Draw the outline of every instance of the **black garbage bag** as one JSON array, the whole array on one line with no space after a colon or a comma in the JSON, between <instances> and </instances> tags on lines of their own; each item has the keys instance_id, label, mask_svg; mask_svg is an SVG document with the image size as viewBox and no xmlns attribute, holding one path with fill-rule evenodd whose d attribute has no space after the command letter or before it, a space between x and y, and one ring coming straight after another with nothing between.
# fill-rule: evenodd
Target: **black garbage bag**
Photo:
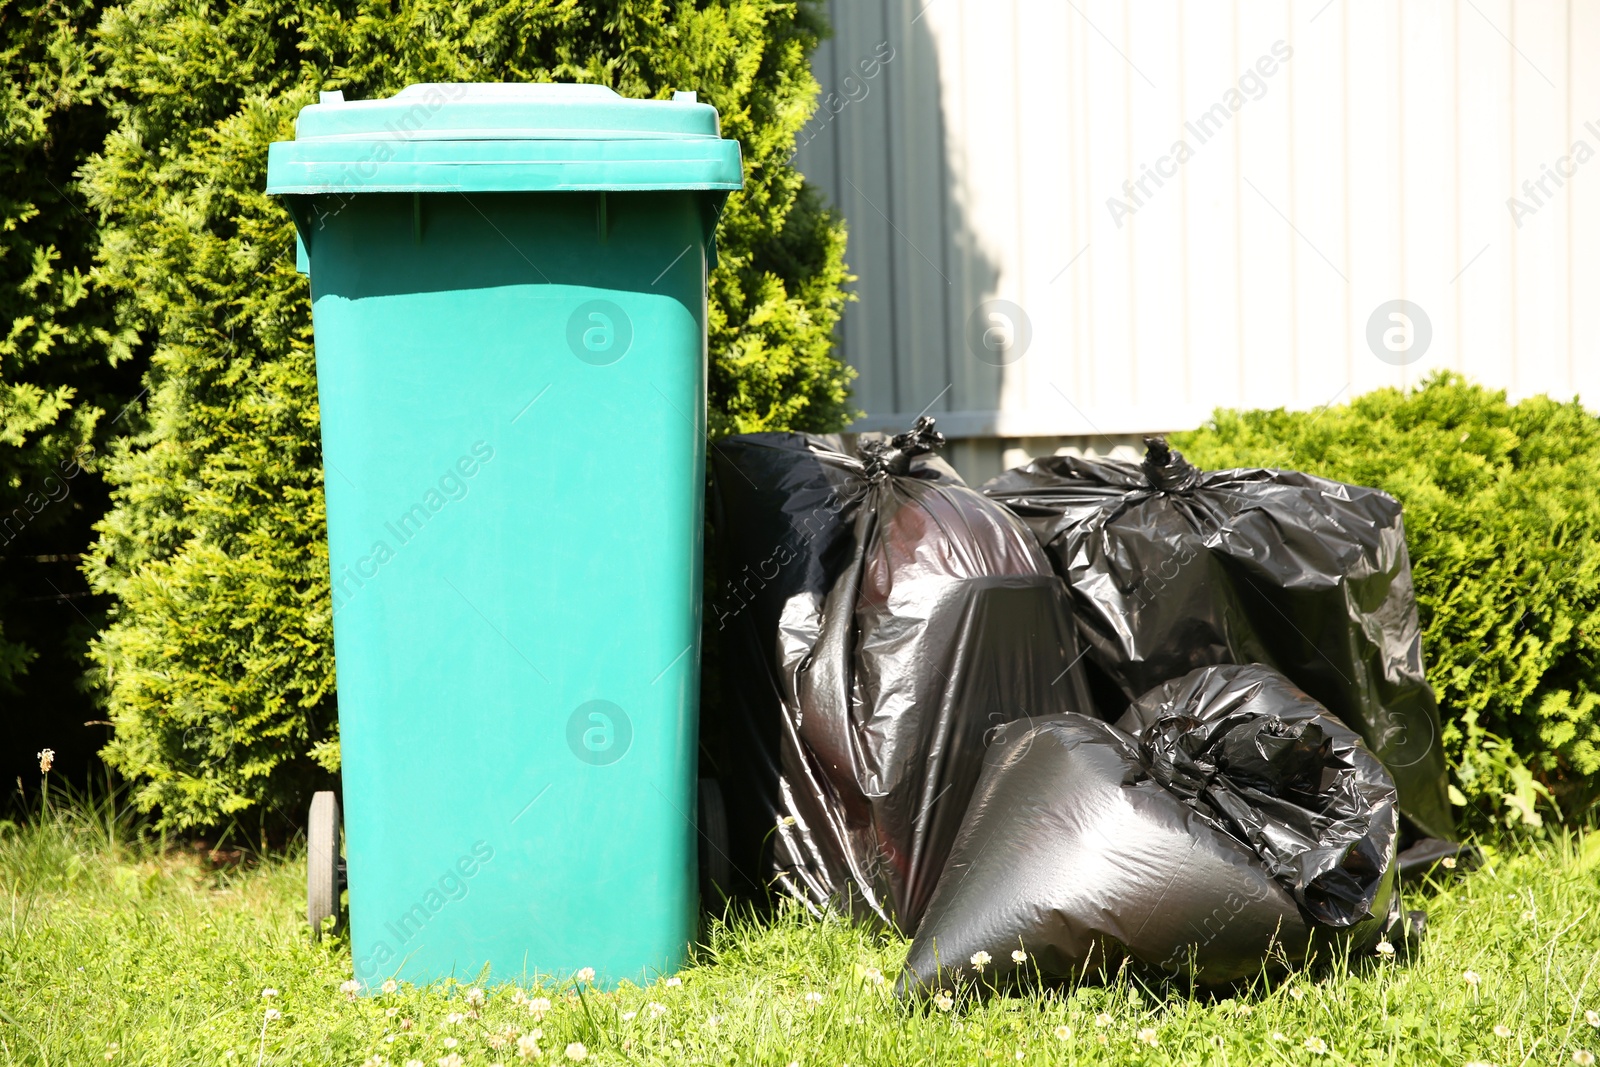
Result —
<instances>
[{"instance_id":1,"label":"black garbage bag","mask_svg":"<svg viewBox=\"0 0 1600 1067\"><path fill-rule=\"evenodd\" d=\"M1004 981L1019 968L1049 978L1091 977L1126 963L1158 974L1191 976L1201 984L1224 984L1301 961L1317 945L1345 939L1359 952L1377 941L1396 903L1394 864L1398 820L1393 780L1356 734L1277 672L1260 665L1207 667L1154 689L1134 703L1116 726L1075 714L1048 719L1011 738L990 762L975 792L947 866L910 949L899 985L901 992L933 990L976 978Z\"/></svg>"},{"instance_id":2,"label":"black garbage bag","mask_svg":"<svg viewBox=\"0 0 1600 1067\"><path fill-rule=\"evenodd\" d=\"M932 450L943 442L927 419L893 440L864 439L854 455L835 439L789 434L759 434L727 439L714 450L714 535L724 592L712 609L720 698L711 729L723 733L734 864L812 905L914 929L939 877L989 746L1003 740L1018 719L1090 710L1069 594L1026 527L1006 509L971 489Z\"/></svg>"},{"instance_id":3,"label":"black garbage bag","mask_svg":"<svg viewBox=\"0 0 1600 1067\"><path fill-rule=\"evenodd\" d=\"M1423 835L1453 839L1438 707L1424 674L1420 634L1400 505L1382 491L1339 483L1298 472L1260 469L1199 471L1159 438L1151 438L1144 464L1052 456L1006 472L982 487L1028 522L1074 594L1077 618L1089 647L1089 680L1097 702L1112 716L1141 693L1204 665L1260 662L1277 668L1357 732L1395 776L1402 812Z\"/></svg>"}]
</instances>

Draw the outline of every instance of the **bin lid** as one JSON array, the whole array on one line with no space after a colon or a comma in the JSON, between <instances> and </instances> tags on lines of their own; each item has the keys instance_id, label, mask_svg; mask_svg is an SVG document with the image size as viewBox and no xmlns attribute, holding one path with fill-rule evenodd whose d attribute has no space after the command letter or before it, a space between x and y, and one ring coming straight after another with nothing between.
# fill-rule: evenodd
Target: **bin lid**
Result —
<instances>
[{"instance_id":1,"label":"bin lid","mask_svg":"<svg viewBox=\"0 0 1600 1067\"><path fill-rule=\"evenodd\" d=\"M320 103L303 108L296 121L296 140L271 144L269 151L267 193L280 195L381 192L736 190L743 185L739 143L721 138L717 111L688 93L677 93L672 100L628 100L606 86L568 83L504 84L413 84L389 99L344 102L340 93L325 93Z\"/></svg>"}]
</instances>

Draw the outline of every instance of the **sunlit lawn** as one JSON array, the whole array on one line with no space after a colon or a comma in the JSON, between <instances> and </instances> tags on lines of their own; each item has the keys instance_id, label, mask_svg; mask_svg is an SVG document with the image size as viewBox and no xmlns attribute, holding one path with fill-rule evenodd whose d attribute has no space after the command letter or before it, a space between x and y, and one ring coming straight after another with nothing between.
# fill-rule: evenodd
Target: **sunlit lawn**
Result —
<instances>
[{"instance_id":1,"label":"sunlit lawn","mask_svg":"<svg viewBox=\"0 0 1600 1067\"><path fill-rule=\"evenodd\" d=\"M1587 1064L1600 1043L1600 834L1563 836L1490 855L1483 870L1416 889L1407 906L1428 911L1428 935L1411 959L1372 958L1215 997L1119 982L957 1002L953 1010L901 1006L890 992L905 942L790 913L768 923L713 924L707 944L679 980L601 994L553 984L542 988L491 987L484 998L467 985L409 989L352 999L339 990L352 973L347 944L337 938L313 944L303 922L304 869L291 857L217 871L190 850L166 850L100 824L81 807L0 832L0 1062L34 1064L511 1064L534 1058L554 1062L839 1065L1006 1062L1216 1063Z\"/></svg>"}]
</instances>

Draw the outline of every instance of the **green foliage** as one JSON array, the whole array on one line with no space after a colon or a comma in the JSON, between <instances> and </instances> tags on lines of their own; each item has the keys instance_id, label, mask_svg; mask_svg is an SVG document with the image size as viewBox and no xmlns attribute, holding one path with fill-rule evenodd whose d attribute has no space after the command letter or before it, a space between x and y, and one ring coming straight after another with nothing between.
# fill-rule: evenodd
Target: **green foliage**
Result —
<instances>
[{"instance_id":1,"label":"green foliage","mask_svg":"<svg viewBox=\"0 0 1600 1067\"><path fill-rule=\"evenodd\" d=\"M626 96L657 97L692 88L721 111L725 133L743 141L747 189L731 198L720 229L720 264L711 281L711 422L713 433L777 428L836 429L846 421L848 370L830 355L830 336L842 306L844 232L788 163L796 134L813 109L817 88L806 61L822 30L813 6L772 0L455 3L432 0L341 2L133 0L103 21L101 55L117 128L86 172L86 187L105 219L102 277L120 293L122 322L154 346L139 429L108 461L115 501L88 569L95 587L117 597L113 621L92 650L117 731L106 757L138 783L135 801L173 826L294 819L309 788L337 764L337 738L318 423L307 288L293 267L293 232L286 212L263 193L268 143L293 137L293 116L322 89L343 89L349 99L376 98L422 81L576 80L608 84Z\"/></svg>"},{"instance_id":2,"label":"green foliage","mask_svg":"<svg viewBox=\"0 0 1600 1067\"><path fill-rule=\"evenodd\" d=\"M1403 503L1430 680L1438 692L1445 721L1444 744L1456 777L1454 796L1484 817L1538 825L1540 807L1553 800L1570 813L1593 801L1600 769L1600 493L1600 421L1577 404L1537 397L1509 405L1506 396L1441 373L1409 393L1384 389L1322 412L1219 411L1205 429L1173 437L1191 460L1204 467L1261 466L1291 468L1387 491Z\"/></svg>"},{"instance_id":3,"label":"green foliage","mask_svg":"<svg viewBox=\"0 0 1600 1067\"><path fill-rule=\"evenodd\" d=\"M573 1063L564 1050L574 1040L585 1044L584 1066L711 1064L1080 1064L1580 1064L1600 1048L1600 1034L1585 1013L1600 1010L1600 923L1600 836L1567 836L1504 856L1489 849L1487 867L1458 879L1424 881L1404 904L1428 911L1428 934L1411 958L1370 958L1214 993L1142 985L1124 975L1106 987L1030 988L982 999L959 994L950 1011L898 1002L889 991L907 942L791 909L767 923L710 921L706 946L678 978L603 993L550 981L490 987L482 1007L467 1005L464 982L373 991L352 1001L339 991L353 965L342 937L310 941L304 921L304 867L297 857L270 857L243 867L217 866L204 852L164 852L106 829L107 818L52 803L50 818L0 830L0 881L11 904L0 916L0 1052L7 1064L234 1064ZM552 1001L537 1017L517 998L531 995ZM541 1055L524 1060L515 1041L529 1036Z\"/></svg>"},{"instance_id":4,"label":"green foliage","mask_svg":"<svg viewBox=\"0 0 1600 1067\"><path fill-rule=\"evenodd\" d=\"M19 603L19 552L38 552L54 533L70 527L79 503L74 484L102 434L107 394L106 356L126 356L126 338L111 333L108 303L89 281L94 232L73 175L98 144L106 123L95 99L97 81L88 56L88 31L98 17L98 6L86 0L0 0L0 551L7 557L0 586L0 688L11 691L39 651L7 635L26 625L27 608Z\"/></svg>"}]
</instances>

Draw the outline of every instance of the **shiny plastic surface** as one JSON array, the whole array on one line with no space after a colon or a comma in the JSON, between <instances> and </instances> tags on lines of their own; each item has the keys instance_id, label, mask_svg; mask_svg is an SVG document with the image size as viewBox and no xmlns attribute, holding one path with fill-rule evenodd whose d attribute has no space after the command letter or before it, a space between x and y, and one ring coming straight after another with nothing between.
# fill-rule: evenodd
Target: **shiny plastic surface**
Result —
<instances>
[{"instance_id":1,"label":"shiny plastic surface","mask_svg":"<svg viewBox=\"0 0 1600 1067\"><path fill-rule=\"evenodd\" d=\"M964 485L949 465L928 453L939 441L927 422L890 442L866 437L855 454L835 438L769 433L730 438L714 447L714 525L722 589L714 603L721 677L720 730L730 754L724 784L741 816L730 818L737 862L756 883L769 881L810 904L914 930L936 882L987 753L1028 717L1089 710L1069 596L1026 528L1005 510Z\"/></svg>"},{"instance_id":2,"label":"shiny plastic surface","mask_svg":"<svg viewBox=\"0 0 1600 1067\"><path fill-rule=\"evenodd\" d=\"M1004 473L982 488L1029 523L1074 594L1079 623L1090 648L1090 684L1103 710L1113 715L1146 690L1204 665L1261 662L1276 667L1359 733L1397 780L1402 813L1428 836L1454 837L1437 704L1426 678L1400 505L1385 493L1290 471L1253 469L1201 472L1156 438L1143 464L1052 456Z\"/></svg>"},{"instance_id":3,"label":"shiny plastic surface","mask_svg":"<svg viewBox=\"0 0 1600 1067\"><path fill-rule=\"evenodd\" d=\"M1304 959L1312 946L1341 938L1360 948L1374 941L1392 911L1397 820L1392 780L1355 734L1276 672L1257 665L1206 668L1158 688L1136 702L1117 726L1074 714L1052 718L1007 741L978 784L946 869L909 952L900 991L931 990L979 977L974 960L988 954L982 977L1001 982L1020 967L1051 977L1093 976L1127 961L1158 974L1189 974L1203 984L1226 983Z\"/></svg>"}]
</instances>

